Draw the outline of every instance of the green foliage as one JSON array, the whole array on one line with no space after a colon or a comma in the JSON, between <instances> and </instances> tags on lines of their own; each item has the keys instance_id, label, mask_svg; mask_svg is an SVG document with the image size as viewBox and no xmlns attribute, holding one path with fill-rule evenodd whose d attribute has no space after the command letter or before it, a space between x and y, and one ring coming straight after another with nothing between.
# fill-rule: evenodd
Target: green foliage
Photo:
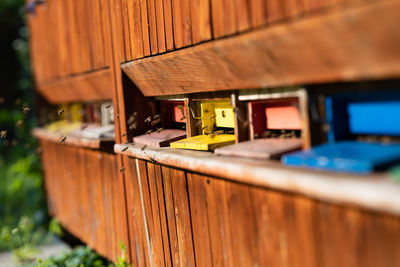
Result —
<instances>
[{"instance_id":1,"label":"green foliage","mask_svg":"<svg viewBox=\"0 0 400 267\"><path fill-rule=\"evenodd\" d=\"M25 262L30 261L34 259L37 252L37 245L43 243L47 239L47 235L45 229L36 229L33 221L29 217L23 216L19 221L15 228L11 228L7 225L3 225L0 229L0 239L3 245L6 245L6 248L12 250L14 258L17 262Z\"/></svg>"},{"instance_id":2,"label":"green foliage","mask_svg":"<svg viewBox=\"0 0 400 267\"><path fill-rule=\"evenodd\" d=\"M99 255L88 247L81 247L73 248L73 250L64 253L59 256L54 256L46 260L42 260L38 259L35 267L106 267L111 266L109 261Z\"/></svg>"},{"instance_id":3,"label":"green foliage","mask_svg":"<svg viewBox=\"0 0 400 267\"><path fill-rule=\"evenodd\" d=\"M132 265L127 263L127 250L125 245L121 241L120 245L122 253L121 257L118 257L117 263L113 264L106 259L102 257L90 248L81 246L73 249L69 252L65 252L58 256L54 256L48 259L44 260L38 259L35 267L132 267Z\"/></svg>"},{"instance_id":4,"label":"green foliage","mask_svg":"<svg viewBox=\"0 0 400 267\"><path fill-rule=\"evenodd\" d=\"M127 249L123 241L120 241L120 246L122 253L123 254L119 257L118 258L116 264L115 262L115 267L132 267L132 265L127 263Z\"/></svg>"},{"instance_id":5,"label":"green foliage","mask_svg":"<svg viewBox=\"0 0 400 267\"><path fill-rule=\"evenodd\" d=\"M50 221L49 225L49 229L50 233L52 233L58 236L62 237L63 233L62 228L59 222L56 218L54 218Z\"/></svg>"}]
</instances>

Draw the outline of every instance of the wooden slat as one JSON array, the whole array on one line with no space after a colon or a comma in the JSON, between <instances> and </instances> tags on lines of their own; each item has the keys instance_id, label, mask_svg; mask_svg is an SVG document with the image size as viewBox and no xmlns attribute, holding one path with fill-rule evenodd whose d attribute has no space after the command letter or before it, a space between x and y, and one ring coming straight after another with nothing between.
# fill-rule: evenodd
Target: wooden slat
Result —
<instances>
[{"instance_id":1,"label":"wooden slat","mask_svg":"<svg viewBox=\"0 0 400 267\"><path fill-rule=\"evenodd\" d=\"M349 81L367 79L396 78L400 72L399 64L400 56L397 49L400 45L400 39L392 25L396 25L399 21L396 11L400 8L400 1L396 0L389 1L367 2L346 6L346 10L337 8L330 12L280 26L272 27L228 39L221 40L153 58L139 60L123 65L124 71L146 96L168 94L175 94L233 89L268 87L313 83Z\"/></svg>"},{"instance_id":2,"label":"wooden slat","mask_svg":"<svg viewBox=\"0 0 400 267\"><path fill-rule=\"evenodd\" d=\"M154 55L158 53L158 46L157 25L155 0L146 0L147 2L148 22L149 27L150 43L151 54Z\"/></svg>"},{"instance_id":3,"label":"wooden slat","mask_svg":"<svg viewBox=\"0 0 400 267\"><path fill-rule=\"evenodd\" d=\"M165 23L164 16L164 11L163 0L154 0L155 2L156 23L157 25L157 37L158 53L162 53L166 51L166 45L165 30L164 21Z\"/></svg>"},{"instance_id":4,"label":"wooden slat","mask_svg":"<svg viewBox=\"0 0 400 267\"><path fill-rule=\"evenodd\" d=\"M112 98L112 91L111 74L109 69L104 69L98 71L71 77L49 83L38 84L37 89L49 102L55 104L59 103L83 101L108 100Z\"/></svg>"},{"instance_id":5,"label":"wooden slat","mask_svg":"<svg viewBox=\"0 0 400 267\"><path fill-rule=\"evenodd\" d=\"M191 13L192 35L193 45L201 42L206 41L211 39L211 27L210 4L210 0L191 0L190 3Z\"/></svg>"},{"instance_id":6,"label":"wooden slat","mask_svg":"<svg viewBox=\"0 0 400 267\"><path fill-rule=\"evenodd\" d=\"M133 60L132 59L131 48L132 44L131 43L131 39L134 39L130 37L131 31L130 27L133 26L129 23L134 20L133 19L132 17L129 17L129 10L127 9L131 8L132 10L132 1L125 0L121 0L121 11L123 22L123 28L124 40L125 46L124 44L125 52L125 57L127 61Z\"/></svg>"},{"instance_id":7,"label":"wooden slat","mask_svg":"<svg viewBox=\"0 0 400 267\"><path fill-rule=\"evenodd\" d=\"M142 32L143 40L143 50L144 56L147 56L151 54L149 26L148 14L148 10L147 1L140 1L141 19Z\"/></svg>"},{"instance_id":8,"label":"wooden slat","mask_svg":"<svg viewBox=\"0 0 400 267\"><path fill-rule=\"evenodd\" d=\"M237 14L235 1L229 0L211 0L212 19L213 35L214 38L218 38L230 35L235 33L237 28L236 22L236 18Z\"/></svg>"},{"instance_id":9,"label":"wooden slat","mask_svg":"<svg viewBox=\"0 0 400 267\"><path fill-rule=\"evenodd\" d=\"M135 159L129 159L128 157L124 157L124 162L126 162L125 171L126 186L127 202L127 210L129 225L128 223L130 237L131 251L131 263L135 266L142 267L149 266L148 256L148 247L146 239L146 232L144 224L143 211L141 199L140 194L140 188L138 178L138 171L136 167Z\"/></svg>"},{"instance_id":10,"label":"wooden slat","mask_svg":"<svg viewBox=\"0 0 400 267\"><path fill-rule=\"evenodd\" d=\"M191 35L191 27L190 8L190 4L189 0L172 0L172 13L174 33L174 40L175 48L181 48L192 44Z\"/></svg>"},{"instance_id":11,"label":"wooden slat","mask_svg":"<svg viewBox=\"0 0 400 267\"><path fill-rule=\"evenodd\" d=\"M139 0L128 1L128 15L131 34L130 36L131 38L131 42L132 58L135 59L143 57L143 40L142 29L140 11L140 4Z\"/></svg>"},{"instance_id":12,"label":"wooden slat","mask_svg":"<svg viewBox=\"0 0 400 267\"><path fill-rule=\"evenodd\" d=\"M164 16L165 35L166 41L166 47L167 51L170 51L174 49L174 35L173 37L174 32L172 14L172 0L163 0Z\"/></svg>"}]
</instances>

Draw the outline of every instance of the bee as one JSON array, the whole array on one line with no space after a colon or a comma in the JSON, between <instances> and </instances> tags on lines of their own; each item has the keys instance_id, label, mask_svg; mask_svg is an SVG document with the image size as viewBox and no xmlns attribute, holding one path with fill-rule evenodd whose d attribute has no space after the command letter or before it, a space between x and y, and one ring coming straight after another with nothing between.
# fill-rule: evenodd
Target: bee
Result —
<instances>
[{"instance_id":1,"label":"bee","mask_svg":"<svg viewBox=\"0 0 400 267\"><path fill-rule=\"evenodd\" d=\"M144 145L141 149L142 152L147 146L148 145Z\"/></svg>"},{"instance_id":2,"label":"bee","mask_svg":"<svg viewBox=\"0 0 400 267\"><path fill-rule=\"evenodd\" d=\"M23 123L23 121L22 120L18 120L15 125L17 126L15 127L21 127Z\"/></svg>"},{"instance_id":3,"label":"bee","mask_svg":"<svg viewBox=\"0 0 400 267\"><path fill-rule=\"evenodd\" d=\"M157 133L159 133L163 131L165 129L163 128L159 128L155 131L157 131Z\"/></svg>"},{"instance_id":4,"label":"bee","mask_svg":"<svg viewBox=\"0 0 400 267\"><path fill-rule=\"evenodd\" d=\"M66 136L62 138L60 142L62 143L66 143L65 142L67 138Z\"/></svg>"},{"instance_id":5,"label":"bee","mask_svg":"<svg viewBox=\"0 0 400 267\"><path fill-rule=\"evenodd\" d=\"M124 152L129 149L127 148L129 147L125 147L120 151Z\"/></svg>"},{"instance_id":6,"label":"bee","mask_svg":"<svg viewBox=\"0 0 400 267\"><path fill-rule=\"evenodd\" d=\"M161 119L159 118L156 119L151 122L152 127L153 126L154 126L158 124L159 122L160 124Z\"/></svg>"},{"instance_id":7,"label":"bee","mask_svg":"<svg viewBox=\"0 0 400 267\"><path fill-rule=\"evenodd\" d=\"M119 119L120 115L119 117L119 114L116 114L116 118Z\"/></svg>"},{"instance_id":8,"label":"bee","mask_svg":"<svg viewBox=\"0 0 400 267\"><path fill-rule=\"evenodd\" d=\"M80 128L82 130L86 129L88 126L87 124L83 124Z\"/></svg>"},{"instance_id":9,"label":"bee","mask_svg":"<svg viewBox=\"0 0 400 267\"><path fill-rule=\"evenodd\" d=\"M106 109L107 109L111 107L111 104L109 104L104 107Z\"/></svg>"},{"instance_id":10,"label":"bee","mask_svg":"<svg viewBox=\"0 0 400 267\"><path fill-rule=\"evenodd\" d=\"M206 130L208 128L207 124L206 126L202 127L202 131Z\"/></svg>"},{"instance_id":11,"label":"bee","mask_svg":"<svg viewBox=\"0 0 400 267\"><path fill-rule=\"evenodd\" d=\"M2 138L6 138L7 134L7 131L6 130L2 130L0 133L0 137Z\"/></svg>"},{"instance_id":12,"label":"bee","mask_svg":"<svg viewBox=\"0 0 400 267\"><path fill-rule=\"evenodd\" d=\"M122 167L120 170L121 174L122 173L125 171L125 167Z\"/></svg>"},{"instance_id":13,"label":"bee","mask_svg":"<svg viewBox=\"0 0 400 267\"><path fill-rule=\"evenodd\" d=\"M61 116L63 114L64 110L65 109L61 109L57 111L57 116Z\"/></svg>"},{"instance_id":14,"label":"bee","mask_svg":"<svg viewBox=\"0 0 400 267\"><path fill-rule=\"evenodd\" d=\"M146 123L151 123L152 119L151 115L150 117L148 117L143 121Z\"/></svg>"},{"instance_id":15,"label":"bee","mask_svg":"<svg viewBox=\"0 0 400 267\"><path fill-rule=\"evenodd\" d=\"M153 131L154 130L149 130L145 133L148 135L150 135Z\"/></svg>"},{"instance_id":16,"label":"bee","mask_svg":"<svg viewBox=\"0 0 400 267\"><path fill-rule=\"evenodd\" d=\"M0 104L3 104L4 102L4 97L1 97L0 100Z\"/></svg>"},{"instance_id":17,"label":"bee","mask_svg":"<svg viewBox=\"0 0 400 267\"><path fill-rule=\"evenodd\" d=\"M22 108L23 113L26 114L32 109L28 108L30 107L25 104Z\"/></svg>"},{"instance_id":18,"label":"bee","mask_svg":"<svg viewBox=\"0 0 400 267\"><path fill-rule=\"evenodd\" d=\"M123 137L127 136L128 133L125 133L120 136Z\"/></svg>"},{"instance_id":19,"label":"bee","mask_svg":"<svg viewBox=\"0 0 400 267\"><path fill-rule=\"evenodd\" d=\"M38 147L35 152L36 152L37 155L41 155L43 153L43 149L40 147Z\"/></svg>"},{"instance_id":20,"label":"bee","mask_svg":"<svg viewBox=\"0 0 400 267\"><path fill-rule=\"evenodd\" d=\"M216 117L216 115L213 115L209 117L210 120Z\"/></svg>"},{"instance_id":21,"label":"bee","mask_svg":"<svg viewBox=\"0 0 400 267\"><path fill-rule=\"evenodd\" d=\"M157 114L153 116L153 119L156 119L160 118L160 114Z\"/></svg>"},{"instance_id":22,"label":"bee","mask_svg":"<svg viewBox=\"0 0 400 267\"><path fill-rule=\"evenodd\" d=\"M150 157L150 160L152 163L156 163L157 161L152 157L154 156Z\"/></svg>"}]
</instances>

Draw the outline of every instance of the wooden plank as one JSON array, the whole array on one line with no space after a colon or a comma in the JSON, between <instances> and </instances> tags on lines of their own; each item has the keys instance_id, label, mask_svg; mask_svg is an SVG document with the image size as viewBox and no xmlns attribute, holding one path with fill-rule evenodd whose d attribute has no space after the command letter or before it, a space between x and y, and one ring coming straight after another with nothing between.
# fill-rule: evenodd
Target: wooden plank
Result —
<instances>
[{"instance_id":1,"label":"wooden plank","mask_svg":"<svg viewBox=\"0 0 400 267\"><path fill-rule=\"evenodd\" d=\"M124 65L123 70L146 96L167 94L176 94L244 88L272 87L290 85L328 82L351 81L363 79L376 79L393 78L399 75L400 69L398 62L400 58L397 48L400 44L400 39L390 25L396 25L399 19L395 12L400 6L400 0L392 1L366 2L361 4L335 9L328 13L246 34L205 44L153 58L139 60ZM339 38L333 38L332 31ZM291 42L286 41L290 37ZM381 49L384 43L385 49ZM241 56L245 53L246 57Z\"/></svg>"},{"instance_id":2,"label":"wooden plank","mask_svg":"<svg viewBox=\"0 0 400 267\"><path fill-rule=\"evenodd\" d=\"M165 257L170 255L164 255L163 240L163 234L161 230L160 208L158 199L157 180L162 179L162 177L158 176L155 170L156 166L155 164L147 163L147 181L148 181L147 188L145 188L146 184L144 182L142 187L144 195L148 193L150 202L150 210L147 210L151 216L147 216L148 221L153 220L149 224L149 232L151 247L152 256L152 260L153 266L165 266ZM146 177L142 177L143 182L146 178Z\"/></svg>"},{"instance_id":3,"label":"wooden plank","mask_svg":"<svg viewBox=\"0 0 400 267\"><path fill-rule=\"evenodd\" d=\"M178 243L177 224L175 216L174 199L173 195L172 182L172 178L171 169L167 167L162 167L162 172L164 191L165 202L165 206L168 230L169 236L169 240L172 262L172 266L180 266L179 247Z\"/></svg>"},{"instance_id":4,"label":"wooden plank","mask_svg":"<svg viewBox=\"0 0 400 267\"><path fill-rule=\"evenodd\" d=\"M212 19L213 35L214 38L218 38L230 35L235 33L237 28L236 27L236 5L235 1L227 0L211 0Z\"/></svg>"},{"instance_id":5,"label":"wooden plank","mask_svg":"<svg viewBox=\"0 0 400 267\"><path fill-rule=\"evenodd\" d=\"M172 15L172 0L163 0L164 14L164 20L166 44L166 51L170 51L174 49L174 31Z\"/></svg>"},{"instance_id":6,"label":"wooden plank","mask_svg":"<svg viewBox=\"0 0 400 267\"><path fill-rule=\"evenodd\" d=\"M181 48L192 44L191 35L191 27L190 8L190 4L189 0L172 0L172 13L174 33L174 40L175 48Z\"/></svg>"},{"instance_id":7,"label":"wooden plank","mask_svg":"<svg viewBox=\"0 0 400 267\"><path fill-rule=\"evenodd\" d=\"M209 221L207 209L207 188L208 186L207 181L207 177L196 174L191 173L187 173L188 191L190 206L192 224L193 232L193 239L194 247L196 258L196 266L213 266L213 253L212 253L210 240L215 238L212 236L210 236L209 229Z\"/></svg>"},{"instance_id":8,"label":"wooden plank","mask_svg":"<svg viewBox=\"0 0 400 267\"><path fill-rule=\"evenodd\" d=\"M154 55L158 53L158 43L157 30L156 11L155 0L146 0L147 2L148 22L149 28L150 42L150 46L151 54Z\"/></svg>"},{"instance_id":9,"label":"wooden plank","mask_svg":"<svg viewBox=\"0 0 400 267\"><path fill-rule=\"evenodd\" d=\"M249 2L250 6L250 10L251 26L254 27L258 27L266 24L267 22L267 5L272 1L270 0L254 0Z\"/></svg>"},{"instance_id":10,"label":"wooden plank","mask_svg":"<svg viewBox=\"0 0 400 267\"><path fill-rule=\"evenodd\" d=\"M156 181L157 195L159 210L162 237L164 253L164 266L168 267L172 266L172 257L170 247L169 233L165 202L164 189L164 180L162 174L162 166L154 164Z\"/></svg>"},{"instance_id":11,"label":"wooden plank","mask_svg":"<svg viewBox=\"0 0 400 267\"><path fill-rule=\"evenodd\" d=\"M142 204L140 196L140 189L138 179L138 173L136 167L135 159L129 159L128 157L124 157L125 167L126 168L125 173L126 184L128 224L130 237L131 251L131 261L132 265L140 267L149 266L148 261L148 248L146 238L146 232L144 224Z\"/></svg>"},{"instance_id":12,"label":"wooden plank","mask_svg":"<svg viewBox=\"0 0 400 267\"><path fill-rule=\"evenodd\" d=\"M125 46L124 44L126 61L128 61L132 60L131 48L132 44L131 43L131 39L134 39L130 37L131 31L131 22L133 18L129 16L129 13L128 6L132 6L132 1L125 0L121 0L121 11L123 23L123 28L124 40Z\"/></svg>"},{"instance_id":13,"label":"wooden plank","mask_svg":"<svg viewBox=\"0 0 400 267\"><path fill-rule=\"evenodd\" d=\"M140 6L140 1L138 0L133 0L128 3L128 6L129 22L131 34L130 35L132 48L131 46L132 54L132 59L135 59L143 57L143 38L141 21Z\"/></svg>"},{"instance_id":14,"label":"wooden plank","mask_svg":"<svg viewBox=\"0 0 400 267\"><path fill-rule=\"evenodd\" d=\"M173 192L174 210L179 250L179 266L195 266L194 251L192 238L190 212L187 189L187 184L185 172L175 169L170 170L171 179L171 183Z\"/></svg>"},{"instance_id":15,"label":"wooden plank","mask_svg":"<svg viewBox=\"0 0 400 267\"><path fill-rule=\"evenodd\" d=\"M51 103L55 104L69 102L88 101L105 100L109 100L112 98L111 81L111 72L109 68L85 74L74 76L51 82L44 83L36 85L38 92L42 95Z\"/></svg>"},{"instance_id":16,"label":"wooden plank","mask_svg":"<svg viewBox=\"0 0 400 267\"><path fill-rule=\"evenodd\" d=\"M143 50L144 56L147 56L151 54L150 40L149 29L148 10L147 1L140 1L141 19L142 30L143 42Z\"/></svg>"},{"instance_id":17,"label":"wooden plank","mask_svg":"<svg viewBox=\"0 0 400 267\"><path fill-rule=\"evenodd\" d=\"M157 29L157 39L158 53L162 53L166 51L166 40L165 35L164 16L164 11L163 0L154 0L155 2L155 10Z\"/></svg>"},{"instance_id":18,"label":"wooden plank","mask_svg":"<svg viewBox=\"0 0 400 267\"><path fill-rule=\"evenodd\" d=\"M211 33L210 2L209 0L191 0L190 3L191 14L192 36L193 44L195 44L212 39Z\"/></svg>"}]
</instances>

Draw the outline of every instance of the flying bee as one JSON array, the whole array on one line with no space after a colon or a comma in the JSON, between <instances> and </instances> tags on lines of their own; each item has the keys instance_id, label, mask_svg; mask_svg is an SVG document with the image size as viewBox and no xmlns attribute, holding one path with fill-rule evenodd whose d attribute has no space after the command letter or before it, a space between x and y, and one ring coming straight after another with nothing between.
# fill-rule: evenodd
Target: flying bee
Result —
<instances>
[{"instance_id":1,"label":"flying bee","mask_svg":"<svg viewBox=\"0 0 400 267\"><path fill-rule=\"evenodd\" d=\"M65 109L61 109L57 111L57 116L61 116L63 114L64 110Z\"/></svg>"},{"instance_id":2,"label":"flying bee","mask_svg":"<svg viewBox=\"0 0 400 267\"><path fill-rule=\"evenodd\" d=\"M87 124L83 124L80 128L82 130L86 129L88 126Z\"/></svg>"},{"instance_id":3,"label":"flying bee","mask_svg":"<svg viewBox=\"0 0 400 267\"><path fill-rule=\"evenodd\" d=\"M60 142L62 143L66 143L65 142L67 138L66 136L62 138Z\"/></svg>"},{"instance_id":4,"label":"flying bee","mask_svg":"<svg viewBox=\"0 0 400 267\"><path fill-rule=\"evenodd\" d=\"M26 114L32 109L28 108L30 107L25 104L22 108L23 113Z\"/></svg>"},{"instance_id":5,"label":"flying bee","mask_svg":"<svg viewBox=\"0 0 400 267\"><path fill-rule=\"evenodd\" d=\"M151 123L152 119L151 115L150 117L148 117L143 121L146 123Z\"/></svg>"},{"instance_id":6,"label":"flying bee","mask_svg":"<svg viewBox=\"0 0 400 267\"><path fill-rule=\"evenodd\" d=\"M106 109L107 109L111 107L111 104L109 104L104 107Z\"/></svg>"},{"instance_id":7,"label":"flying bee","mask_svg":"<svg viewBox=\"0 0 400 267\"><path fill-rule=\"evenodd\" d=\"M202 131L206 130L208 128L207 124L206 126L202 127Z\"/></svg>"},{"instance_id":8,"label":"flying bee","mask_svg":"<svg viewBox=\"0 0 400 267\"><path fill-rule=\"evenodd\" d=\"M147 146L148 145L144 145L141 149L142 152Z\"/></svg>"},{"instance_id":9,"label":"flying bee","mask_svg":"<svg viewBox=\"0 0 400 267\"><path fill-rule=\"evenodd\" d=\"M7 131L6 130L2 130L0 133L0 137L2 138L6 138L7 134Z\"/></svg>"},{"instance_id":10,"label":"flying bee","mask_svg":"<svg viewBox=\"0 0 400 267\"><path fill-rule=\"evenodd\" d=\"M154 130L149 130L145 133L148 135L150 135L153 131Z\"/></svg>"},{"instance_id":11,"label":"flying bee","mask_svg":"<svg viewBox=\"0 0 400 267\"><path fill-rule=\"evenodd\" d=\"M156 119L160 118L160 114L157 114L153 116L153 119Z\"/></svg>"},{"instance_id":12,"label":"flying bee","mask_svg":"<svg viewBox=\"0 0 400 267\"><path fill-rule=\"evenodd\" d=\"M202 122L201 120L200 120L196 122L195 125L197 127L201 126Z\"/></svg>"},{"instance_id":13,"label":"flying bee","mask_svg":"<svg viewBox=\"0 0 400 267\"><path fill-rule=\"evenodd\" d=\"M165 129L163 128L159 128L155 131L157 131L157 133L159 133L163 131Z\"/></svg>"},{"instance_id":14,"label":"flying bee","mask_svg":"<svg viewBox=\"0 0 400 267\"><path fill-rule=\"evenodd\" d=\"M213 115L209 117L210 120L216 117L216 115Z\"/></svg>"},{"instance_id":15,"label":"flying bee","mask_svg":"<svg viewBox=\"0 0 400 267\"><path fill-rule=\"evenodd\" d=\"M23 123L23 121L22 120L18 120L15 125L17 126L15 127L21 127Z\"/></svg>"},{"instance_id":16,"label":"flying bee","mask_svg":"<svg viewBox=\"0 0 400 267\"><path fill-rule=\"evenodd\" d=\"M127 136L128 133L125 133L120 136L123 137Z\"/></svg>"},{"instance_id":17,"label":"flying bee","mask_svg":"<svg viewBox=\"0 0 400 267\"><path fill-rule=\"evenodd\" d=\"M129 149L127 148L129 147L125 147L120 151L124 152Z\"/></svg>"},{"instance_id":18,"label":"flying bee","mask_svg":"<svg viewBox=\"0 0 400 267\"><path fill-rule=\"evenodd\" d=\"M122 173L125 171L125 167L122 167L120 170L121 174Z\"/></svg>"}]
</instances>

